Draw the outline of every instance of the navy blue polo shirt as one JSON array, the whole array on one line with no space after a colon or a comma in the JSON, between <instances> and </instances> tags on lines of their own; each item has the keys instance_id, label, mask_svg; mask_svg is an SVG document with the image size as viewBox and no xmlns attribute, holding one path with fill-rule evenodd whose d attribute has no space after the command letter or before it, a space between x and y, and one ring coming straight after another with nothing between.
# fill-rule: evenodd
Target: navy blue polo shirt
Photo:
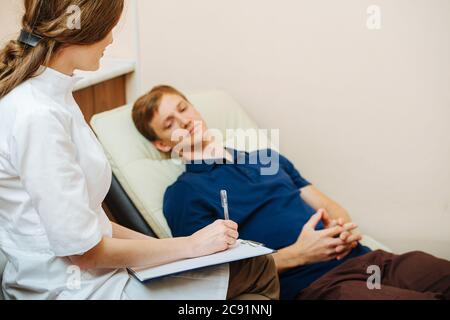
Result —
<instances>
[{"instance_id":1,"label":"navy blue polo shirt","mask_svg":"<svg viewBox=\"0 0 450 320\"><path fill-rule=\"evenodd\" d=\"M189 236L219 219L224 219L223 209L221 205L220 190L227 190L230 219L238 223L239 227L240 238L260 242L273 249L280 249L293 244L297 241L303 227L315 212L300 196L301 189L310 185L288 159L272 150L263 150L251 154L234 150L228 150L233 156L233 162L221 164L206 162L186 164L186 173L181 175L175 183L167 189L164 198L163 210L174 237ZM360 245L342 261L334 261L301 266L281 274L281 299L293 299L305 288L324 274L348 259L367 253L369 249ZM279 169L275 175L262 175L260 170L274 165L266 162L268 156L274 159L279 158ZM323 224L319 223L317 230L323 229Z\"/></svg>"}]
</instances>

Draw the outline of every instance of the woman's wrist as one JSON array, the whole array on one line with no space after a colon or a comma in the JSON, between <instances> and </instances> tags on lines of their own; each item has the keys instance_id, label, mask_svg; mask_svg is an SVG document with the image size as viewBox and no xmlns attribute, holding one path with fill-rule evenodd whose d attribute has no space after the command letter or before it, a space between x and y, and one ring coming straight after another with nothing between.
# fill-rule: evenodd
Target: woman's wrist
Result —
<instances>
[{"instance_id":1,"label":"woman's wrist","mask_svg":"<svg viewBox=\"0 0 450 320\"><path fill-rule=\"evenodd\" d=\"M187 258L193 258L198 257L197 250L197 242L194 236L187 236L189 237L181 238L180 239L184 245L185 249L185 253L186 251L188 256Z\"/></svg>"}]
</instances>

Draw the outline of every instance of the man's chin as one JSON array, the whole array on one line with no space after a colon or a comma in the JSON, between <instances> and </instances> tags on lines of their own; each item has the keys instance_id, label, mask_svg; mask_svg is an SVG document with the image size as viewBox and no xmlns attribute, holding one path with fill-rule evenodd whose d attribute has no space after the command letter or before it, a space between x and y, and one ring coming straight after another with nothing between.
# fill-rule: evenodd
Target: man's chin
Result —
<instances>
[{"instance_id":1,"label":"man's chin","mask_svg":"<svg viewBox=\"0 0 450 320\"><path fill-rule=\"evenodd\" d=\"M177 158L184 157L191 154L196 153L201 153L203 148L202 147L202 143L201 141L198 143L189 143L191 142L184 144L185 143L180 143L173 147L171 152L172 156L172 158Z\"/></svg>"}]
</instances>

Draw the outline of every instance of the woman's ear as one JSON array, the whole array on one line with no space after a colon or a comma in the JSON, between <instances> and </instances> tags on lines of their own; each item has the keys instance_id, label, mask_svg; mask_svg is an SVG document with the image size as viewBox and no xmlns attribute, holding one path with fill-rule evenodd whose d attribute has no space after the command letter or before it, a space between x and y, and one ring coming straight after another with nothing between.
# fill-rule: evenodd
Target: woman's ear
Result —
<instances>
[{"instance_id":1,"label":"woman's ear","mask_svg":"<svg viewBox=\"0 0 450 320\"><path fill-rule=\"evenodd\" d=\"M169 153L172 149L172 147L167 145L162 141L161 140L157 140L153 142L153 143L158 150L164 153Z\"/></svg>"}]
</instances>

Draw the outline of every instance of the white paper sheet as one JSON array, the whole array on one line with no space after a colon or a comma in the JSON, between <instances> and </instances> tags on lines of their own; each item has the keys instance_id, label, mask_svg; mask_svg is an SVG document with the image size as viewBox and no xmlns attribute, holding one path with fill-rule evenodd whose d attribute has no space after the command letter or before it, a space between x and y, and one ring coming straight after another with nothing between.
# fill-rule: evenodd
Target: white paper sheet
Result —
<instances>
[{"instance_id":1,"label":"white paper sheet","mask_svg":"<svg viewBox=\"0 0 450 320\"><path fill-rule=\"evenodd\" d=\"M251 245L242 240L238 240L236 246L226 251L207 256L183 260L155 267L147 268L134 268L129 270L139 281L143 282L169 275L171 275L183 272L221 264L232 262L265 255L271 254L275 252L274 250L262 246L257 246Z\"/></svg>"}]
</instances>

